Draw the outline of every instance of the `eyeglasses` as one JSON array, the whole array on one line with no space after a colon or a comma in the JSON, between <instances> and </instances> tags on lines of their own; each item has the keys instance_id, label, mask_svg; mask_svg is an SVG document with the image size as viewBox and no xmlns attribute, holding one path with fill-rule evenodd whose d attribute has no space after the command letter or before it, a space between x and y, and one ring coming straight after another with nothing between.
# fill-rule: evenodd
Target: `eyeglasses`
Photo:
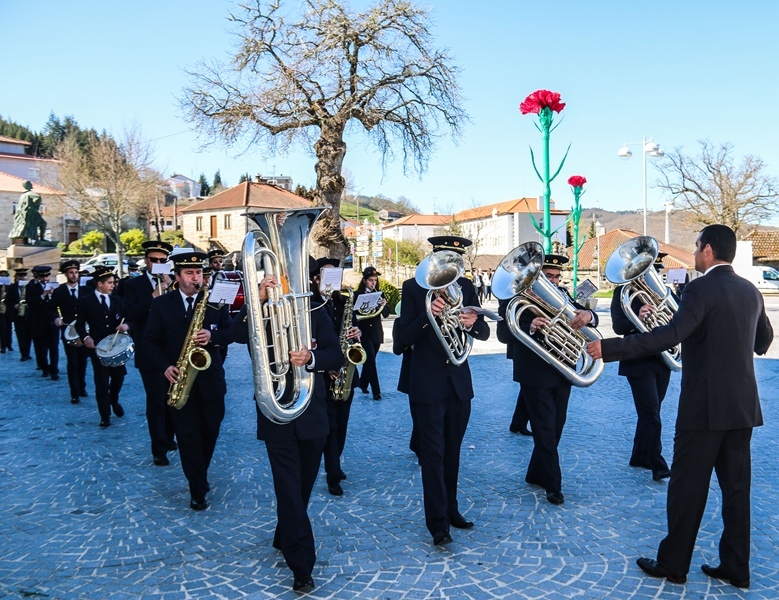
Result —
<instances>
[{"instance_id":1,"label":"eyeglasses","mask_svg":"<svg viewBox=\"0 0 779 600\"><path fill-rule=\"evenodd\" d=\"M153 263L157 263L162 264L160 263L165 263L169 260L166 258L162 258L156 257L158 258L152 257L147 257L147 261L148 260Z\"/></svg>"}]
</instances>

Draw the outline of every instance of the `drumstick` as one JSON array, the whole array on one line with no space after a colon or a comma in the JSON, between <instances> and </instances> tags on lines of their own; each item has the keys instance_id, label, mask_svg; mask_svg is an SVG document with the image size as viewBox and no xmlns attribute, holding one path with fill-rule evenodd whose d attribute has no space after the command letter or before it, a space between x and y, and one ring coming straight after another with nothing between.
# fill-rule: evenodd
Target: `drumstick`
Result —
<instances>
[{"instance_id":1,"label":"drumstick","mask_svg":"<svg viewBox=\"0 0 779 600\"><path fill-rule=\"evenodd\" d=\"M107 351L111 352L110 351L112 348L120 332L119 331L117 327L117 331ZM125 319L123 318L122 318L118 327L119 327L123 324Z\"/></svg>"}]
</instances>

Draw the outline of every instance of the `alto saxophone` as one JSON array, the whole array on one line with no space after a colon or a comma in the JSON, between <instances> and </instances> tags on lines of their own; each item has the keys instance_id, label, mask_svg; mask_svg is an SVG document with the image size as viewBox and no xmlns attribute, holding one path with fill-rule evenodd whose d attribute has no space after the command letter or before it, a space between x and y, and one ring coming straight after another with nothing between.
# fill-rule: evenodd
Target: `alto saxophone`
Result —
<instances>
[{"instance_id":1,"label":"alto saxophone","mask_svg":"<svg viewBox=\"0 0 779 600\"><path fill-rule=\"evenodd\" d=\"M4 315L6 312L6 306L5 302L6 296L6 285L2 285L0 288L0 315Z\"/></svg>"},{"instance_id":2,"label":"alto saxophone","mask_svg":"<svg viewBox=\"0 0 779 600\"><path fill-rule=\"evenodd\" d=\"M26 294L26 286L19 286L19 307L17 313L19 317L25 317L27 307Z\"/></svg>"},{"instance_id":3,"label":"alto saxophone","mask_svg":"<svg viewBox=\"0 0 779 600\"><path fill-rule=\"evenodd\" d=\"M331 390L334 400L341 401L348 399L351 390L353 378L357 365L361 365L366 361L367 355L360 343L351 343L347 338L347 334L352 325L354 297L351 288L345 286L342 290L342 295L346 295L341 328L339 339L342 352L344 356L344 363L332 383Z\"/></svg>"},{"instance_id":4,"label":"alto saxophone","mask_svg":"<svg viewBox=\"0 0 779 600\"><path fill-rule=\"evenodd\" d=\"M195 343L194 339L197 332L201 330L206 311L208 298L210 291L206 286L203 291L203 296L193 313L192 320L179 357L175 366L180 371L177 381L169 386L167 405L180 410L186 403L198 372L208 369L211 364L211 357L208 351Z\"/></svg>"}]
</instances>

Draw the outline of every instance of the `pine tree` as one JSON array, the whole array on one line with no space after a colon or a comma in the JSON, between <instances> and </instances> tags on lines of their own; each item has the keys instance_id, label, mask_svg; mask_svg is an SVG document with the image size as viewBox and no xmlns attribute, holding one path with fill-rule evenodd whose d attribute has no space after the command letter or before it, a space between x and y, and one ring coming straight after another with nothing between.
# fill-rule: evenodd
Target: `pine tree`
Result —
<instances>
[{"instance_id":1,"label":"pine tree","mask_svg":"<svg viewBox=\"0 0 779 600\"><path fill-rule=\"evenodd\" d=\"M200 190L200 196L211 196L211 188L207 181L204 173L201 173L199 178Z\"/></svg>"},{"instance_id":2,"label":"pine tree","mask_svg":"<svg viewBox=\"0 0 779 600\"><path fill-rule=\"evenodd\" d=\"M212 191L215 193L224 189L224 185L221 176L219 168L214 175L213 183L211 187Z\"/></svg>"}]
</instances>

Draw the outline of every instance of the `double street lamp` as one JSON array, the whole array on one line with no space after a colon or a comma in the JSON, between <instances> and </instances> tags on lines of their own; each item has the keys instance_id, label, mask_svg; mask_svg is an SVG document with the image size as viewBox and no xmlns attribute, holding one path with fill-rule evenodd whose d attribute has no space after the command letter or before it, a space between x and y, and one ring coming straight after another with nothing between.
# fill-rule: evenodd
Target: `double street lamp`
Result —
<instances>
[{"instance_id":1,"label":"double street lamp","mask_svg":"<svg viewBox=\"0 0 779 600\"><path fill-rule=\"evenodd\" d=\"M632 152L628 146L641 145L643 154L643 234L647 236L647 155L653 158L663 158L664 152L657 143L650 138L643 138L641 142L626 143L618 150L618 156L623 159L626 160L632 157Z\"/></svg>"}]
</instances>

